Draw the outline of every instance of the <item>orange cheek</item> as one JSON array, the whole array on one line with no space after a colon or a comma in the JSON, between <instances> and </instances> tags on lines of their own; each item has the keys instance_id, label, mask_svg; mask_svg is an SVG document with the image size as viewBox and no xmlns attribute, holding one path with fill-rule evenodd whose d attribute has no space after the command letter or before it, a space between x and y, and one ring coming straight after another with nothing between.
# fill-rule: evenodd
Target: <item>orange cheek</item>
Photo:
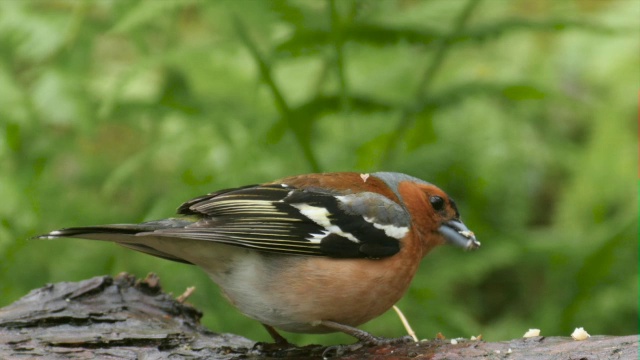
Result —
<instances>
[{"instance_id":1,"label":"orange cheek","mask_svg":"<svg viewBox=\"0 0 640 360\"><path fill-rule=\"evenodd\" d=\"M436 246L445 243L437 230L441 221L441 216L434 211L428 199L427 194L440 196L446 199L447 195L443 191L432 185L419 185L407 182L404 182L399 185L399 191L405 201L405 205L409 211L412 217L412 230L417 237L422 247L423 255Z\"/></svg>"}]
</instances>

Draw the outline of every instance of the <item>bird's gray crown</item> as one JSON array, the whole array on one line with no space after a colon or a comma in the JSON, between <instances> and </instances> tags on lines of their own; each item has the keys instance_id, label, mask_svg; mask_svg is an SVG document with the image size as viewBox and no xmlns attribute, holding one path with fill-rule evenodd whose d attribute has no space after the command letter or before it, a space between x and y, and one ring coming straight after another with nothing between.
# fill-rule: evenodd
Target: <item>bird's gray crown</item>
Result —
<instances>
[{"instance_id":1,"label":"bird's gray crown","mask_svg":"<svg viewBox=\"0 0 640 360\"><path fill-rule=\"evenodd\" d=\"M370 174L376 177L385 182L394 193L398 199L404 200L399 193L398 190L399 183L403 181L408 181L428 185L430 185L430 183L420 179L403 173L391 172L378 172Z\"/></svg>"}]
</instances>

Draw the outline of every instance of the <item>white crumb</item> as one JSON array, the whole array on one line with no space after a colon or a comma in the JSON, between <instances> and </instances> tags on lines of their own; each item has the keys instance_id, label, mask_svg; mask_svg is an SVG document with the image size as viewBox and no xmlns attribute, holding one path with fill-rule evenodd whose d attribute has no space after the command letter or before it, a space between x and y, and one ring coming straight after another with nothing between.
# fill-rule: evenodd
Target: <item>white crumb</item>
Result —
<instances>
[{"instance_id":1,"label":"white crumb","mask_svg":"<svg viewBox=\"0 0 640 360\"><path fill-rule=\"evenodd\" d=\"M529 329L523 336L524 338L535 337L540 336L540 329Z\"/></svg>"},{"instance_id":2,"label":"white crumb","mask_svg":"<svg viewBox=\"0 0 640 360\"><path fill-rule=\"evenodd\" d=\"M571 337L575 340L581 341L584 340L588 339L591 335L586 332L583 327L579 327L581 328L576 328L571 335Z\"/></svg>"}]
</instances>

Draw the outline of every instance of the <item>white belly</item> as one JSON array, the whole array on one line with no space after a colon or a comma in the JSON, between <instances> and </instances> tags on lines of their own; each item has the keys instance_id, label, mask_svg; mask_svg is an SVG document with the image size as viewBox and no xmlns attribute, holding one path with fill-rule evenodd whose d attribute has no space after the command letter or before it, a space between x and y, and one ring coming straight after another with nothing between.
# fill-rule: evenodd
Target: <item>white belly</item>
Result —
<instances>
[{"instance_id":1,"label":"white belly","mask_svg":"<svg viewBox=\"0 0 640 360\"><path fill-rule=\"evenodd\" d=\"M287 284L277 280L283 267L288 268L301 258L294 256L283 256L275 254L252 251L247 249L213 242L165 238L160 237L154 238L149 237L143 242L147 245L166 253L175 254L203 269L220 288L225 296L241 313L262 323L292 332L327 332L327 329L320 329L311 325L309 321L298 318L292 318L292 307L282 302L282 293L287 291Z\"/></svg>"}]
</instances>

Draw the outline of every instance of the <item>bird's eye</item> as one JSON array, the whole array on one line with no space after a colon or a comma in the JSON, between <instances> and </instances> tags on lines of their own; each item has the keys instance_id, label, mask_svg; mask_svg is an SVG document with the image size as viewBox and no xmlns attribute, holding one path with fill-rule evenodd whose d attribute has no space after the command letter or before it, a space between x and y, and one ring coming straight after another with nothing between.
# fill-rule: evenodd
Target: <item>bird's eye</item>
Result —
<instances>
[{"instance_id":1,"label":"bird's eye","mask_svg":"<svg viewBox=\"0 0 640 360\"><path fill-rule=\"evenodd\" d=\"M429 199L430 202L432 206L436 211L440 211L444 209L445 203L444 199L442 197L438 196L431 196Z\"/></svg>"}]
</instances>

